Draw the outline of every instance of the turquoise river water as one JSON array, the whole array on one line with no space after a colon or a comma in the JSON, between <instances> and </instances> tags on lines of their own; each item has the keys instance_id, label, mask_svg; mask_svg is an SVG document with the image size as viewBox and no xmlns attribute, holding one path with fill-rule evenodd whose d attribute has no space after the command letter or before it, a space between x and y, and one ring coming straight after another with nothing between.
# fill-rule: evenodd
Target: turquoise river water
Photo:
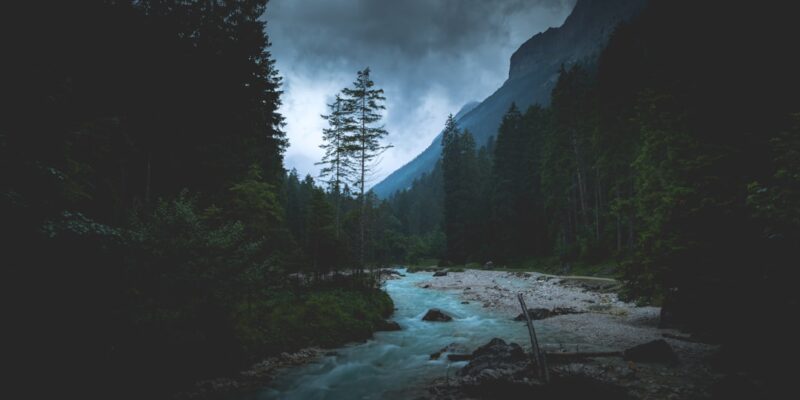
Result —
<instances>
[{"instance_id":1,"label":"turquoise river water","mask_svg":"<svg viewBox=\"0 0 800 400\"><path fill-rule=\"evenodd\" d=\"M386 290L394 301L396 310L392 317L403 329L395 332L379 332L369 341L332 350L330 354L313 363L285 370L267 387L237 398L241 400L297 399L402 399L413 398L415 393L433 378L451 376L467 362L447 362L445 355L438 360L431 360L429 355L452 343L458 343L470 352L495 337L518 343L528 350L530 346L526 325L504 316L493 315L490 310L475 302L463 305L457 290L435 290L419 288L416 284L431 278L431 273L407 274L404 278L386 281ZM540 343L573 342L562 332L551 332L544 326L536 326ZM438 308L453 316L453 322L426 322L421 319L429 308Z\"/></svg>"}]
</instances>

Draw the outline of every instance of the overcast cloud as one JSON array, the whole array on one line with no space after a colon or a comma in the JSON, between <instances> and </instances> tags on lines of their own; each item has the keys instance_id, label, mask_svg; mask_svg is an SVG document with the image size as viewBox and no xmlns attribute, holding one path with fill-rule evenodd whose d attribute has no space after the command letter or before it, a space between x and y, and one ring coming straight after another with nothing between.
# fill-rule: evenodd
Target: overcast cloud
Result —
<instances>
[{"instance_id":1,"label":"overcast cloud","mask_svg":"<svg viewBox=\"0 0 800 400\"><path fill-rule=\"evenodd\" d=\"M321 158L321 132L325 125L319 114L326 114L326 105L342 88L351 84L358 71L369 65L376 86L384 89L387 100L384 124L389 133L388 140L395 147L386 152L370 184L375 183L410 160L427 147L443 126L447 115L455 112L468 101L481 101L499 87L507 77L510 55L528 38L550 27L561 25L577 0L270 0L267 11L267 31L273 44L272 52L283 80L283 104L281 111L286 118L290 146L286 154L287 169L296 168L302 176L309 173L316 177L320 168L314 164Z\"/></svg>"}]
</instances>

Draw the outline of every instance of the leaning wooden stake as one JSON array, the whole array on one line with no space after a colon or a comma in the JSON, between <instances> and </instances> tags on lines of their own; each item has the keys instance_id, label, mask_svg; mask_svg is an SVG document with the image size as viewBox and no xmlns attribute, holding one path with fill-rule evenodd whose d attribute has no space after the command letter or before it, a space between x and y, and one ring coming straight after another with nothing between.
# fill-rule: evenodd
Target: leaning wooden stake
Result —
<instances>
[{"instance_id":1,"label":"leaning wooden stake","mask_svg":"<svg viewBox=\"0 0 800 400\"><path fill-rule=\"evenodd\" d=\"M528 310L521 293L518 294L518 299L523 310L523 313L526 319L532 346L532 351L537 368L539 377L539 379L544 380L544 382L549 383L549 373L544 355L539 348L538 342L532 321L529 315Z\"/></svg>"}]
</instances>

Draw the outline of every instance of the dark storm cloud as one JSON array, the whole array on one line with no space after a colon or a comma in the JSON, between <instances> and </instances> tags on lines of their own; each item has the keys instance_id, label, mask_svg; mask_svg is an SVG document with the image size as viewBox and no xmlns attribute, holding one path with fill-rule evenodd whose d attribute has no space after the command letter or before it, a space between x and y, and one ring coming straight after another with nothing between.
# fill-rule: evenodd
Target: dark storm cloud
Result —
<instances>
[{"instance_id":1,"label":"dark storm cloud","mask_svg":"<svg viewBox=\"0 0 800 400\"><path fill-rule=\"evenodd\" d=\"M328 60L332 58L350 58L354 55L368 56L371 52L389 47L411 57L420 57L432 52L447 55L456 55L478 43L490 41L507 32L510 27L504 25L503 18L535 7L557 13L566 8L564 2L557 0L526 1L522 0L495 1L477 0L419 0L397 1L363 0L329 0L301 1L273 0L270 11L273 18L273 35L291 35L292 41L291 46L304 50L315 50L314 56Z\"/></svg>"},{"instance_id":2,"label":"dark storm cloud","mask_svg":"<svg viewBox=\"0 0 800 400\"><path fill-rule=\"evenodd\" d=\"M313 162L320 155L317 148L322 124L319 114L324 112L324 105L339 89L350 84L357 70L370 65L377 85L386 90L387 104L385 123L395 148L387 154L376 180L408 161L425 147L440 129L447 114L456 112L461 105L472 100L482 100L501 84L507 75L509 57L513 51L533 34L561 24L574 5L574 0L271 0L267 10L268 32L273 43L272 51L284 80L284 113L287 117L287 130L292 145L287 154L287 165L315 174Z\"/></svg>"}]
</instances>

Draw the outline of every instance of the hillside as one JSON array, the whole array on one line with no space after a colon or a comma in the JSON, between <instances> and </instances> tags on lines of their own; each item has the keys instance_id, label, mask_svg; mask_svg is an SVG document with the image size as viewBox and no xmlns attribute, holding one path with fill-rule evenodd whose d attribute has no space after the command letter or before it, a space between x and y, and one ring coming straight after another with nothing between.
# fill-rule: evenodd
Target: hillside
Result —
<instances>
[{"instance_id":1,"label":"hillside","mask_svg":"<svg viewBox=\"0 0 800 400\"><path fill-rule=\"evenodd\" d=\"M610 35L619 22L630 18L643 8L647 0L579 0L572 12L561 27L549 29L534 36L519 47L511 57L509 76L502 86L482 102L465 113L466 105L456 116L458 127L471 131L478 145L482 145L495 134L503 115L514 101L522 111L532 104L549 105L551 91L556 82L561 65L567 66L582 61L594 61L607 42ZM408 188L415 178L431 170L440 154L441 133L421 154L377 184L371 190L384 199L398 190Z\"/></svg>"}]
</instances>

